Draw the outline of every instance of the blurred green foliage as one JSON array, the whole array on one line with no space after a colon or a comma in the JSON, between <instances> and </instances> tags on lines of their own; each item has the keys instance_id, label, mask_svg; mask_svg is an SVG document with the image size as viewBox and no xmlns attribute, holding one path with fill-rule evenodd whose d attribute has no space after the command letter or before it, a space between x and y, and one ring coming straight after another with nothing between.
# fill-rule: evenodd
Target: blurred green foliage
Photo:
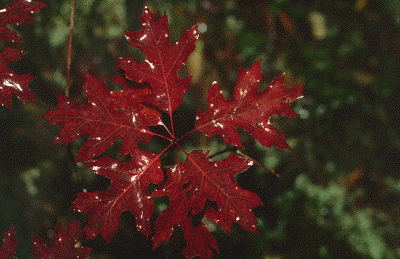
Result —
<instances>
[{"instance_id":1,"label":"blurred green foliage","mask_svg":"<svg viewBox=\"0 0 400 259\"><path fill-rule=\"evenodd\" d=\"M106 78L115 75L116 58L130 54L140 61L145 57L127 44L122 31L140 29L139 18L146 4L159 17L167 13L172 41L178 41L182 31L197 23L203 27L197 50L180 73L193 76L193 87L185 96L183 107L177 110L177 132L187 132L197 108L205 109L207 91L215 79L221 84L227 97L232 93L240 66L248 67L261 58L265 76L259 87L262 91L275 76L286 72L286 86L305 84L304 97L292 105L300 117L293 119L274 117L272 123L287 135L287 141L293 150L279 150L262 146L246 133L241 134L246 147L241 151L283 176L278 179L263 168L254 166L236 178L242 186L257 193L266 206L254 209L258 222L258 234L248 233L236 227L229 233L225 233L211 222L207 225L218 240L221 252L216 258L400 258L400 203L399 199L400 135L399 77L400 65L400 6L396 0L332 0L328 1L276 0L257 2L238 0L143 1L121 0L76 1L73 45L71 98L81 103L86 101L81 87L85 71L107 82L110 88L119 88ZM77 140L67 147L50 145L59 128L49 126L39 117L49 108L42 104L22 105L15 99L14 113L0 106L1 149L0 156L0 232L5 232L13 223L22 242L18 244L18 258L29 258L32 232L51 242L51 230L59 219L81 219L84 225L85 216L68 210L77 192L106 189L110 181L92 173L81 164L73 165L77 149L85 139ZM19 73L31 73L37 77L29 86L44 103L56 107L55 93L63 94L65 89L70 7L70 1L45 1L49 6L34 16L39 22L15 27L24 41L18 46L29 52L21 60L8 66ZM123 213L119 231L109 246L100 239L87 243L94 248L94 258L179 258L184 245L179 229L163 247L152 252L150 242L134 228L133 216ZM197 141L194 137L181 145L189 150L205 145L218 160L234 151L218 137ZM157 152L163 144L153 141L141 147ZM168 201L160 199L156 201L156 214L164 210ZM118 157L119 142L105 153L109 156ZM185 109L190 110L189 114L182 114ZM9 2L1 0L1 6Z\"/></svg>"}]
</instances>

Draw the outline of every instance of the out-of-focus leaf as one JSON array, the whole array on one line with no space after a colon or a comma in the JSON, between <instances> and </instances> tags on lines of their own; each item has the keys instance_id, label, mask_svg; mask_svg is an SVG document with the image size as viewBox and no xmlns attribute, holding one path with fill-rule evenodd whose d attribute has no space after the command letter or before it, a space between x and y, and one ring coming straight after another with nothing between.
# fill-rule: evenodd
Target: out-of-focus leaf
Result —
<instances>
[{"instance_id":1,"label":"out-of-focus leaf","mask_svg":"<svg viewBox=\"0 0 400 259\"><path fill-rule=\"evenodd\" d=\"M81 247L77 245L81 239L84 233L79 227L79 222L77 221L71 224L65 230L59 222L54 229L54 244L50 247L47 246L41 238L34 236L32 249L37 258L42 259L55 259L59 258L72 259L85 258L90 252L92 248L86 247Z\"/></svg>"},{"instance_id":2,"label":"out-of-focus leaf","mask_svg":"<svg viewBox=\"0 0 400 259\"><path fill-rule=\"evenodd\" d=\"M15 232L13 228L13 226L12 225L8 231L4 233L3 242L1 246L0 247L0 258L5 259L13 259L16 251L18 239L15 236Z\"/></svg>"}]
</instances>

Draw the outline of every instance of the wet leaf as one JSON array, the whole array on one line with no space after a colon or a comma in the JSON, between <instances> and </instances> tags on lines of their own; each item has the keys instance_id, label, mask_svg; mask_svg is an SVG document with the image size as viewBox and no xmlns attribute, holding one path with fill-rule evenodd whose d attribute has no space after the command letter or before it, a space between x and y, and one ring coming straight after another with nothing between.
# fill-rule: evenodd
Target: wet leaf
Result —
<instances>
[{"instance_id":1,"label":"wet leaf","mask_svg":"<svg viewBox=\"0 0 400 259\"><path fill-rule=\"evenodd\" d=\"M28 87L28 85L34 78L31 74L25 74L21 75L12 71L7 67L8 63L20 59L25 52L24 51L15 49L11 47L9 47L0 53L0 105L5 106L10 109L12 108L12 95L14 94L23 102L29 101L34 102L35 100L34 95ZM9 24L13 24L18 25L27 24L35 21L36 20L27 14L40 12L41 9L47 5L42 2L30 2L22 0L16 0L3 7L0 7L0 41L9 42L19 42L21 40L17 33L11 30L6 26Z\"/></svg>"},{"instance_id":2,"label":"wet leaf","mask_svg":"<svg viewBox=\"0 0 400 259\"><path fill-rule=\"evenodd\" d=\"M208 93L208 109L206 114L199 110L197 114L196 129L210 137L219 133L226 143L241 147L242 145L237 129L239 126L249 133L263 145L268 146L272 145L279 148L290 148L285 140L285 135L274 127L270 122L270 117L274 114L281 116L290 117L299 116L291 108L289 103L294 101L301 97L302 86L292 88L288 89L284 87L284 75L279 76L273 80L269 87L262 92L257 91L257 86L263 75L260 71L260 60L247 70L241 69L238 75L238 81L233 94L230 100L225 99L219 85L215 83Z\"/></svg>"},{"instance_id":3,"label":"wet leaf","mask_svg":"<svg viewBox=\"0 0 400 259\"><path fill-rule=\"evenodd\" d=\"M21 41L20 37L18 36L16 32L11 31L10 29L5 26L8 24L21 25L37 21L32 17L27 14L37 13L40 12L41 8L45 7L48 4L38 1L34 1L34 2L22 0L16 0L0 8L0 40L6 42L10 41L15 42Z\"/></svg>"},{"instance_id":4,"label":"wet leaf","mask_svg":"<svg viewBox=\"0 0 400 259\"><path fill-rule=\"evenodd\" d=\"M263 205L256 194L243 189L238 185L233 176L248 169L253 163L236 155L232 155L222 161L209 161L207 157L208 153L204 153L201 151L194 151L189 154L185 163L177 163L179 164L168 172L168 179L163 189L154 192L153 197L167 195L171 198L169 207L161 213L157 221L155 229L156 233L153 237L154 242L154 247L156 247L169 238L174 228L178 226L184 229L185 238L187 243L194 239L193 233L194 228L189 227L188 222L192 222L192 216L197 214L202 211L207 200L215 201L218 206L218 210L205 216L208 216L223 227L226 231L230 230L232 223L237 223L244 229L248 231L256 231L257 220L250 209ZM202 233L207 229L198 225L200 244L209 243L209 246L217 250L211 235ZM203 252L199 254L200 247L187 246L186 250L189 256L212 254L210 248L203 244Z\"/></svg>"},{"instance_id":5,"label":"wet leaf","mask_svg":"<svg viewBox=\"0 0 400 259\"><path fill-rule=\"evenodd\" d=\"M3 51L0 55L0 104L7 107L7 108L12 109L12 95L14 94L23 102L29 101L31 102L35 102L35 98L33 92L28 88L28 84L35 78L29 74L25 74L21 75L8 69L7 64L12 61L20 59L25 52L10 47Z\"/></svg>"},{"instance_id":6,"label":"wet leaf","mask_svg":"<svg viewBox=\"0 0 400 259\"><path fill-rule=\"evenodd\" d=\"M161 167L159 156L146 151L137 149L133 154L133 158L131 162L127 163L120 162L103 156L100 160L87 162L85 165L89 167L96 173L111 179L111 187L106 191L102 191L87 193L78 193L78 197L72 205L73 210L89 213L89 224L84 228L87 234L87 238L93 238L99 234L101 234L107 242L110 242L118 227L120 214L124 211L131 211L135 216L138 229L148 237L150 233L150 221L154 208L152 199L148 190L148 184L153 183L158 184L162 182L164 177Z\"/></svg>"},{"instance_id":7,"label":"wet leaf","mask_svg":"<svg viewBox=\"0 0 400 259\"><path fill-rule=\"evenodd\" d=\"M189 89L190 81L190 77L182 79L178 77L177 72L186 62L188 57L193 51L195 47L194 43L198 38L197 25L189 30L183 32L182 38L174 44L170 43L168 25L168 18L165 14L159 21L154 21L154 15L146 7L144 15L141 18L142 30L138 32L124 32L129 44L142 50L146 55L145 62L139 63L133 60L131 56L120 60L118 68L123 70L127 78L133 81L141 83L146 82L150 84L152 89L155 94L150 98L145 101L168 113L172 113L182 102L182 95Z\"/></svg>"},{"instance_id":8,"label":"wet leaf","mask_svg":"<svg viewBox=\"0 0 400 259\"><path fill-rule=\"evenodd\" d=\"M172 112L182 103L182 95L188 90L190 78L179 79L177 73L193 50L198 35L196 27L184 32L182 37L175 45L169 42L168 22L166 15L156 22L153 14L146 8L144 14L141 18L143 29L138 32L125 32L129 44L141 49L146 55L145 62L138 63L129 56L120 60L117 70L120 74L112 79L115 83L122 84L123 90L116 92L110 91L105 84L87 74L84 86L89 104L79 105L74 103L67 97L59 96L59 109L47 111L43 117L53 125L62 125L62 129L55 139L54 144L68 144L79 136L90 135L80 150L76 161L88 161L84 164L92 169L95 173L111 179L111 186L106 190L79 194L71 209L88 214L88 225L84 228L87 238L91 239L100 234L109 243L118 229L120 215L124 211L131 211L135 217L138 230L149 237L152 232L153 248L156 248L169 239L176 227L182 227L187 246L182 253L189 258L195 257L210 258L214 251L218 251L217 243L205 226L197 220L205 215L228 231L234 222L247 231L256 231L257 221L251 210L262 205L261 200L252 192L242 189L234 179L234 175L247 170L253 163L234 154L221 161L211 161L207 158L208 152L197 150L188 154L179 143L183 137L195 131L200 131L210 137L219 133L228 144L242 146L237 130L239 126L250 133L265 146L274 145L281 148L288 148L283 135L268 122L272 114L289 117L296 116L288 102L297 100L301 95L302 86L288 89L283 86L283 76L276 78L264 92L258 92L257 86L262 77L259 62L249 69L240 69L238 83L231 99L227 101L221 93L219 85L214 84L209 92L207 113L197 112L198 118L194 130L179 138L175 136L173 124L168 128L161 119L161 113L165 111L173 123ZM164 181L164 173L161 169L162 159L173 145L188 155L185 162L178 160L177 165L169 165L170 169L165 172L168 180ZM121 162L105 157L98 158L119 137L122 141L122 156L130 154L132 158L131 162ZM139 141L148 142L154 135L168 140L167 145L158 155L138 148ZM152 197L169 196L169 207L159 215L153 231L149 223L154 209ZM152 132L152 126L163 126L167 136ZM216 203L216 209L206 205L208 200ZM155 190L150 195L149 184L155 184Z\"/></svg>"},{"instance_id":9,"label":"wet leaf","mask_svg":"<svg viewBox=\"0 0 400 259\"><path fill-rule=\"evenodd\" d=\"M62 125L63 129L57 136L53 143L56 144L68 144L74 139L85 134L90 134L85 144L80 148L79 155L75 161L84 161L95 157L101 154L119 138L123 140L121 155L131 154L131 150L135 148L139 140L147 142L151 139L154 134L148 130L148 126L161 123L160 113L156 111L148 109L139 103L140 100L136 97L133 90L127 90L116 93L112 93L105 84L92 77L87 75L84 88L88 97L88 104L84 105L78 105L72 102L68 97L62 96L58 96L59 106L58 110L50 110L42 116L52 125ZM121 105L121 100L123 100L124 105Z\"/></svg>"}]
</instances>

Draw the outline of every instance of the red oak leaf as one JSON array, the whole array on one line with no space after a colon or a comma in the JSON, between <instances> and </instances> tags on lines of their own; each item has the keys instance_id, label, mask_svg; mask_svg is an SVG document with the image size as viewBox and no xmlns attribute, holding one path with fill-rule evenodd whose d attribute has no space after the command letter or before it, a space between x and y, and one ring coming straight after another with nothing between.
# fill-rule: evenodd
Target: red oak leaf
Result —
<instances>
[{"instance_id":1,"label":"red oak leaf","mask_svg":"<svg viewBox=\"0 0 400 259\"><path fill-rule=\"evenodd\" d=\"M280 148L290 148L285 140L285 135L270 124L270 117L274 114L287 117L293 117L298 115L291 108L287 101L293 102L301 97L302 86L295 87L288 89L283 86L284 76L282 75L274 79L270 86L262 92L257 91L257 86L263 75L260 71L260 60L248 69L240 69L238 76L238 81L233 94L230 100L226 100L222 94L220 86L214 83L208 94L208 109L206 114L199 110L197 114L196 129L210 137L219 133L226 143L242 147L241 141L237 129L238 125L248 132L264 146L274 146Z\"/></svg>"},{"instance_id":2,"label":"red oak leaf","mask_svg":"<svg viewBox=\"0 0 400 259\"><path fill-rule=\"evenodd\" d=\"M110 242L118 227L120 214L124 211L131 211L135 216L138 229L149 237L150 229L150 220L154 208L152 200L147 186L151 183L159 184L163 181L164 175L162 171L159 156L144 150L137 149L132 155L132 161L127 163L120 162L103 156L100 160L88 162L84 164L89 167L96 173L111 179L111 187L106 191L101 191L90 193L78 193L78 199L72 204L72 209L79 211L85 212L89 214L89 224L84 228L87 234L87 238L94 238L97 234L101 234L107 242Z\"/></svg>"},{"instance_id":3,"label":"red oak leaf","mask_svg":"<svg viewBox=\"0 0 400 259\"><path fill-rule=\"evenodd\" d=\"M17 42L22 41L17 34L6 27L7 24L11 24L22 25L37 21L27 14L40 12L41 8L45 7L47 4L38 1L34 2L22 0L15 0L0 9L0 40L8 42L8 41Z\"/></svg>"},{"instance_id":4,"label":"red oak leaf","mask_svg":"<svg viewBox=\"0 0 400 259\"><path fill-rule=\"evenodd\" d=\"M161 213L157 220L155 228L155 233L152 238L154 249L161 245L161 243L169 239L172 234L175 227L178 226L183 229L186 242L186 247L183 252L186 257L191 258L197 255L203 258L210 258L213 253L210 248L219 251L216 241L206 227L202 223L195 227L192 224L192 218L190 215L192 205L197 202L195 196L191 195L191 191L188 184L184 189L185 184L180 177L182 173L179 166L175 166L167 172L167 174L169 179L165 184L163 189L157 190L152 194L154 197L167 195L170 196L170 204L168 208Z\"/></svg>"},{"instance_id":5,"label":"red oak leaf","mask_svg":"<svg viewBox=\"0 0 400 259\"><path fill-rule=\"evenodd\" d=\"M218 212L216 213L219 217L213 217L227 232L231 227L232 223L237 223L244 229L256 232L256 227L257 221L250 209L263 205L256 194L240 188L233 176L248 169L252 163L247 160L236 155L232 155L222 161L209 161L207 157L208 153L205 154L201 151L194 151L187 155L187 159L185 163L179 163L172 169L168 173L168 179L163 189L157 190L151 195L155 197L167 195L170 196L170 204L168 208L162 212L157 220L155 228L155 234L153 238L155 248L168 239L177 225L184 228L185 237L187 244L192 235L193 230L187 226L193 221L191 215L195 215L203 210L206 200L208 199L216 202L218 206ZM204 243L217 250L213 242L210 241L210 236L202 234L198 237ZM190 254L196 251L188 247L188 255L193 256L197 254ZM185 227L188 232L185 232Z\"/></svg>"},{"instance_id":6,"label":"red oak leaf","mask_svg":"<svg viewBox=\"0 0 400 259\"><path fill-rule=\"evenodd\" d=\"M219 252L218 246L216 241L212 235L205 226L201 222L198 226L194 227L190 221L185 221L185 224L180 226L183 228L186 244L186 246L182 253L184 255L188 258L192 258L196 256L203 258L210 258L214 254L210 248L214 249L215 251Z\"/></svg>"},{"instance_id":7,"label":"red oak leaf","mask_svg":"<svg viewBox=\"0 0 400 259\"><path fill-rule=\"evenodd\" d=\"M49 110L42 116L52 125L62 125L63 129L57 136L53 143L56 144L69 144L73 139L85 134L89 134L89 137L85 143L80 149L79 154L76 161L84 161L96 157L106 150L118 138L122 139L122 148L121 155L123 156L131 153L131 150L135 148L139 140L147 142L156 134L148 130L148 125L154 125L161 124L161 120L159 112L149 109L145 106L141 105L133 93L135 89L122 91L117 93L112 93L105 84L92 77L87 75L84 86L88 99L88 104L84 105L78 105L72 102L67 97L59 96L59 108L56 110ZM122 99L124 104L120 104Z\"/></svg>"},{"instance_id":8,"label":"red oak leaf","mask_svg":"<svg viewBox=\"0 0 400 259\"><path fill-rule=\"evenodd\" d=\"M9 259L15 258L14 257L16 251L18 239L15 236L15 232L13 228L13 226L12 225L8 231L4 233L3 242L1 246L0 247L0 258Z\"/></svg>"},{"instance_id":9,"label":"red oak leaf","mask_svg":"<svg viewBox=\"0 0 400 259\"><path fill-rule=\"evenodd\" d=\"M224 215L224 222L219 222L220 225L224 227L228 232L232 223L237 223L244 229L248 231L256 231L256 226L257 222L251 210L252 208L264 205L256 194L241 188L235 180L233 176L248 169L253 163L234 154L221 161L209 161L207 157L208 153L205 154L201 151L194 151L188 155L187 160L182 166L182 172L185 172L184 181L189 182L192 188L192 195L196 197L196 202L192 206L192 214L197 214L202 210L207 199L217 202L219 213Z\"/></svg>"},{"instance_id":10,"label":"red oak leaf","mask_svg":"<svg viewBox=\"0 0 400 259\"><path fill-rule=\"evenodd\" d=\"M12 61L20 59L24 52L10 47L3 51L0 55L0 104L7 107L7 108L12 109L12 95L14 94L23 102L29 101L34 102L35 100L33 92L28 88L28 84L35 78L30 74L25 74L21 75L8 69L7 64Z\"/></svg>"},{"instance_id":11,"label":"red oak leaf","mask_svg":"<svg viewBox=\"0 0 400 259\"><path fill-rule=\"evenodd\" d=\"M183 32L182 38L175 44L171 44L169 41L168 18L165 14L159 21L154 21L154 13L151 13L147 7L144 14L141 18L142 26L142 30L138 32L124 32L129 44L142 50L146 55L145 62L139 63L133 60L132 57L127 57L119 61L118 68L123 70L127 78L133 81L141 83L146 82L150 84L154 94L145 101L170 114L182 103L182 95L188 90L191 81L190 77L184 78L179 78L177 74L178 70L184 65L188 57L195 48L194 42L198 39L197 25L191 29Z\"/></svg>"},{"instance_id":12,"label":"red oak leaf","mask_svg":"<svg viewBox=\"0 0 400 259\"><path fill-rule=\"evenodd\" d=\"M182 38L175 44L169 43L168 23L166 15L156 22L153 15L146 7L145 14L141 17L142 30L138 32L125 32L126 36L130 44L141 49L147 55L144 63L137 63L130 56L119 61L118 70L122 75L114 78L115 83L122 83L124 89L119 92L109 91L105 84L88 75L84 86L88 99L88 105L78 105L73 103L66 97L59 97L59 108L48 112L43 116L51 124L64 126L53 143L58 144L67 144L80 135L89 134L88 139L80 149L77 161L83 161L97 157L119 138L123 141L121 155L131 154L133 161L126 163L103 157L86 163L94 172L112 180L109 190L89 193L80 193L71 208L90 214L88 224L84 229L88 238L93 238L100 234L109 243L118 228L120 215L124 211L131 211L136 218L137 228L147 236L150 236L150 220L154 208L152 197L170 196L169 207L161 213L157 220L152 238L154 242L153 249L168 240L176 227L182 227L187 246L183 253L188 257L200 256L208 259L214 250L219 251L216 242L203 224L193 225L197 216L205 215L228 231L235 222L245 230L256 232L257 221L251 210L263 204L256 194L242 189L234 179L234 175L247 170L253 163L234 154L221 161L211 161L207 158L208 152L197 151L187 154L178 141L194 131L199 131L210 137L219 133L227 143L242 146L237 130L239 126L251 134L262 144L266 146L273 145L280 148L290 148L285 141L284 135L271 125L270 118L273 114L289 117L296 116L288 103L301 97L302 86L289 89L283 87L283 75L276 78L266 90L259 92L257 86L263 75L260 71L260 61L247 70L241 69L238 76L238 83L230 101L224 98L218 85L214 84L208 94L208 113L198 111L195 129L179 138L175 138L172 113L182 102L182 95L188 90L190 78L180 79L177 74L194 48L194 43L198 37L196 26L184 32ZM188 155L184 163L180 162L167 171L167 180L150 195L148 188L150 183L160 184L164 181L160 158L174 144ZM139 140L147 142L154 136L158 136L171 141L160 154L154 154L137 148ZM162 125L171 136L167 137L150 131L148 126ZM168 113L171 121L170 130L161 120L160 110ZM207 199L217 203L217 209L205 206Z\"/></svg>"},{"instance_id":13,"label":"red oak leaf","mask_svg":"<svg viewBox=\"0 0 400 259\"><path fill-rule=\"evenodd\" d=\"M28 88L28 84L35 78L29 74L20 75L8 69L7 64L12 61L20 59L24 52L10 47L0 53L0 105L5 106L10 109L12 109L12 95L14 94L23 102L29 101L34 102L35 100L33 92ZM17 33L10 30L7 26L7 24L14 24L18 25L30 23L36 20L27 14L40 12L41 9L47 5L42 2L30 2L22 0L16 0L1 8L0 9L0 41L7 41L17 42L21 41Z\"/></svg>"},{"instance_id":14,"label":"red oak leaf","mask_svg":"<svg viewBox=\"0 0 400 259\"><path fill-rule=\"evenodd\" d=\"M181 171L181 166L175 165L174 167L167 171L168 180L164 184L162 189L155 190L152 194L153 197L170 196L169 207L161 213L158 218L155 227L155 233L152 238L153 242L153 247L154 249L161 245L163 242L168 240L172 234L175 227L185 223L187 221L191 222L190 211L192 204L196 201L194 196L190 195L190 189L188 185L187 186L182 178L184 172Z\"/></svg>"},{"instance_id":15,"label":"red oak leaf","mask_svg":"<svg viewBox=\"0 0 400 259\"><path fill-rule=\"evenodd\" d=\"M51 248L47 246L41 238L34 236L32 249L34 254L40 259L55 259L59 258L72 259L86 258L92 249L88 247L80 247L78 243L83 237L83 231L79 227L79 222L77 221L68 225L66 231L59 222L54 229L54 243Z\"/></svg>"}]
</instances>

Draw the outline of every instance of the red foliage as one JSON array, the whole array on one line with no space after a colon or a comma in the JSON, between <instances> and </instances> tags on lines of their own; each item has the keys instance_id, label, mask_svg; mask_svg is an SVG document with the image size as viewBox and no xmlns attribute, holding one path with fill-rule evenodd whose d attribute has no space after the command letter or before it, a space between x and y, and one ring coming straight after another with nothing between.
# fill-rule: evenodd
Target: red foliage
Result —
<instances>
[{"instance_id":1,"label":"red foliage","mask_svg":"<svg viewBox=\"0 0 400 259\"><path fill-rule=\"evenodd\" d=\"M15 232L13 228L13 226L11 226L9 230L6 232L4 234L3 242L1 246L0 247L0 258L5 259L13 259L16 251L18 239L15 236Z\"/></svg>"},{"instance_id":2,"label":"red foliage","mask_svg":"<svg viewBox=\"0 0 400 259\"><path fill-rule=\"evenodd\" d=\"M22 25L37 21L27 14L40 12L41 8L45 7L47 4L39 1L33 2L22 0L15 0L0 9L0 41L4 41L6 42L10 41L15 42L21 41L20 37L17 34L6 27L7 24L11 24Z\"/></svg>"},{"instance_id":3,"label":"red foliage","mask_svg":"<svg viewBox=\"0 0 400 259\"><path fill-rule=\"evenodd\" d=\"M161 167L159 156L143 150L136 149L131 162L127 163L120 162L103 156L100 160L88 162L85 164L98 174L107 177L111 180L111 187L106 191L101 191L90 193L78 193L78 198L71 207L75 210L89 213L89 224L85 229L87 234L87 238L93 238L100 233L109 243L118 227L120 214L124 211L130 211L135 215L137 227L141 231L148 237L150 233L150 218L153 213L154 205L147 187L150 183L154 183L158 184L162 182L164 177Z\"/></svg>"},{"instance_id":4,"label":"red foliage","mask_svg":"<svg viewBox=\"0 0 400 259\"><path fill-rule=\"evenodd\" d=\"M20 75L8 69L7 64L12 61L18 60L26 52L10 47L0 53L0 105L7 106L10 110L12 107L12 95L14 94L23 102L29 101L34 102L35 100L34 95L28 87L28 84L35 78L29 74ZM29 2L22 0L16 0L5 6L0 9L0 41L10 42L19 42L21 40L17 33L12 31L5 26L8 24L13 24L20 25L30 23L36 20L27 14L32 13L38 13L46 4L42 2Z\"/></svg>"},{"instance_id":5,"label":"red foliage","mask_svg":"<svg viewBox=\"0 0 400 259\"><path fill-rule=\"evenodd\" d=\"M194 229L198 229L201 232L194 238L197 240L191 251L188 246L185 251L193 256L207 254L209 250L209 246L217 250L215 243L211 235L203 233L207 229L201 224L196 227L192 226L192 217L202 211L207 200L215 201L218 206L218 210L213 212L212 218L223 227L227 232L231 227L232 223L236 223L246 230L256 231L256 227L257 221L251 211L252 208L263 205L255 193L241 189L233 177L236 173L242 172L249 168L253 163L236 155L232 155L222 161L209 161L206 154L198 150L187 155L187 160L183 163L179 163L167 172L168 178L163 188L152 193L153 197L166 195L170 196L170 204L168 208L162 212L157 221L153 238L155 248L160 245L163 241L168 240L176 226L183 228L187 245L190 239L194 239L193 234ZM204 251L200 254L199 255L199 251Z\"/></svg>"},{"instance_id":6,"label":"red foliage","mask_svg":"<svg viewBox=\"0 0 400 259\"><path fill-rule=\"evenodd\" d=\"M67 259L84 258L91 252L91 248L87 247L80 247L78 243L81 239L83 235L83 231L79 229L79 222L77 221L69 225L66 230L61 226L61 223L58 223L54 229L54 244L49 248L44 242L41 238L34 236L32 249L34 254L40 259L50 259L63 258Z\"/></svg>"},{"instance_id":7,"label":"red foliage","mask_svg":"<svg viewBox=\"0 0 400 259\"><path fill-rule=\"evenodd\" d=\"M239 126L256 138L262 145L267 146L273 145L279 148L290 148L285 141L284 134L280 132L270 124L270 117L274 114L287 117L293 117L298 115L291 108L287 101L295 101L301 96L302 86L287 89L283 87L284 79L284 75L281 75L274 79L268 88L261 93L257 90L257 86L263 75L260 71L260 60L247 70L241 69L238 75L238 81L231 99L227 101L222 94L220 86L215 83L208 93L208 110L205 114L199 110L197 114L196 129L210 137L216 134L221 135L225 142L232 145L241 146L240 136L235 129Z\"/></svg>"},{"instance_id":8,"label":"red foliage","mask_svg":"<svg viewBox=\"0 0 400 259\"><path fill-rule=\"evenodd\" d=\"M156 22L154 19L154 14L145 9L145 13L141 18L142 26L142 30L138 32L125 32L126 37L130 45L134 46L142 50L146 55L146 60L142 63L137 63L130 56L120 60L118 67L124 71L127 78L133 81L141 83L146 82L150 84L152 88L153 96L145 101L170 114L182 103L182 96L189 88L190 82L190 78L186 78L182 79L178 77L177 72L185 63L188 57L193 51L195 47L194 43L198 38L197 25L188 31L184 31L181 39L175 44L171 44L169 40L168 19L166 15Z\"/></svg>"},{"instance_id":9,"label":"red foliage","mask_svg":"<svg viewBox=\"0 0 400 259\"><path fill-rule=\"evenodd\" d=\"M159 112L149 109L140 103L140 99L134 93L133 89L127 89L118 93L114 93L108 90L107 86L103 83L92 77L87 74L84 86L88 99L88 104L84 105L78 105L72 102L68 97L58 95L59 109L49 111L42 117L54 125L63 125L63 129L57 136L53 144L69 144L73 139L85 134L89 134L89 138L81 148L78 156L76 162L84 161L95 157L101 154L119 138L123 140L122 152L121 155L131 154L135 148L139 140L147 142L156 134L148 130L148 125L156 125L161 123L161 117Z\"/></svg>"},{"instance_id":10,"label":"red foliage","mask_svg":"<svg viewBox=\"0 0 400 259\"><path fill-rule=\"evenodd\" d=\"M18 60L26 52L19 50L10 47L0 53L0 105L5 106L10 109L12 108L12 95L15 94L20 100L24 102L29 101L34 102L35 100L33 92L28 88L28 84L35 78L29 74L25 74L21 75L8 69L7 64L12 61Z\"/></svg>"},{"instance_id":11,"label":"red foliage","mask_svg":"<svg viewBox=\"0 0 400 259\"><path fill-rule=\"evenodd\" d=\"M169 207L161 213L157 220L152 238L155 248L168 239L176 227L182 228L186 242L183 254L189 258L196 256L209 259L218 248L216 241L203 223L194 223L194 216L205 216L229 231L234 222L245 230L256 232L257 221L252 212L253 208L263 204L256 194L242 189L234 179L234 175L245 171L252 165L251 161L233 154L222 161L209 161L207 152L197 150L188 154L178 142L193 131L199 131L210 137L219 133L225 142L238 147L242 146L237 129L238 125L252 135L264 146L274 145L279 148L290 148L285 141L284 135L271 125L270 118L273 114L289 117L296 116L289 104L301 97L302 86L289 89L285 88L283 75L276 78L266 90L259 92L257 86L263 75L260 71L260 61L248 69L240 69L237 84L231 99L224 99L220 86L214 83L208 94L208 109L206 113L198 111L194 130L179 138L175 137L172 113L182 102L182 95L189 90L190 78L179 78L177 73L194 49L194 44L198 37L197 25L184 33L182 37L175 45L169 42L168 20L166 15L156 22L152 13L146 8L141 19L143 29L138 32L125 32L129 44L139 48L146 54L145 62L139 63L128 57L120 59L117 69L124 75L113 78L115 82L122 84L124 90L115 92L109 90L105 84L88 74L83 88L86 92L88 103L81 106L72 102L68 97L58 96L59 106L57 110L50 110L42 117L54 125L62 125L62 129L53 143L66 145L81 135L90 135L80 150L75 162L84 162L94 173L110 178L111 184L108 190L88 193L78 193L78 197L72 206L73 210L88 213L88 225L83 229L88 240L100 235L109 243L118 228L120 215L124 211L131 211L135 217L138 230L149 238L151 232L150 220L154 209L152 197L169 196ZM45 246L42 240L35 237L33 251L41 258L55 258L59 254L69 254L71 258L82 257L89 253L89 248L74 248L83 235L76 222L65 230L57 224L55 242L51 249ZM164 181L164 173L161 168L161 158L174 145L188 156L185 162L180 161L165 172L168 180ZM170 142L159 155L137 148L139 141L148 142L154 136L162 137ZM119 138L122 140L121 156L130 155L133 159L129 162L121 162L105 157L97 158ZM32 78L23 80L18 78L18 85L25 85L17 95L24 101L33 99L26 86ZM13 59L5 58L0 72L5 74L3 84L12 78L5 65ZM0 92L6 106L11 107L11 96L3 85ZM167 137L151 131L149 126L163 126L168 133ZM161 119L161 112L167 112L171 125L169 129ZM147 87L132 87L132 82L145 83ZM151 194L148 188L151 183L156 184L156 190ZM217 207L207 206L206 200L213 201ZM22 15L24 22L31 21Z\"/></svg>"}]
</instances>

